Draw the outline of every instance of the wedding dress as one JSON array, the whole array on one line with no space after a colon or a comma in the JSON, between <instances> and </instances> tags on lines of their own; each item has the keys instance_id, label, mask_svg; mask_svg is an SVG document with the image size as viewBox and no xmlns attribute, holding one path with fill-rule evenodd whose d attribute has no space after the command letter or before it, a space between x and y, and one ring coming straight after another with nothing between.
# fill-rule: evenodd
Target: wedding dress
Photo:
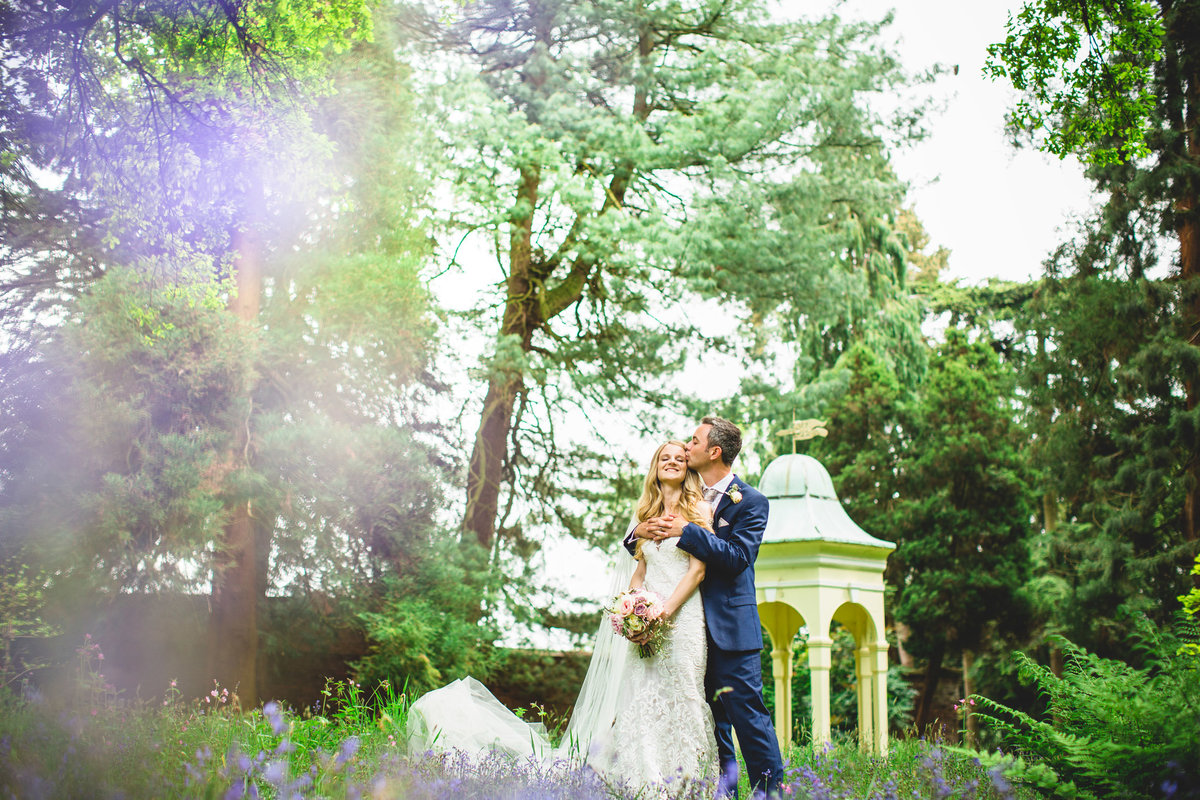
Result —
<instances>
[{"instance_id":1,"label":"wedding dress","mask_svg":"<svg viewBox=\"0 0 1200 800\"><path fill-rule=\"evenodd\" d=\"M468 752L499 750L521 758L566 759L587 763L604 777L642 787L678 783L681 779L715 781L718 771L713 718L704 696L704 677L707 657L704 613L698 590L678 610L659 650L649 658L638 658L633 644L613 633L606 615L600 624L589 668L561 744L552 749L541 726L521 721L473 678L463 679L419 698L409 710L409 747L413 751L458 749ZM677 537L655 544L647 542L642 550L647 565L645 588L667 598L687 571L689 555L677 548ZM608 598L627 587L633 563L624 558Z\"/></svg>"}]
</instances>

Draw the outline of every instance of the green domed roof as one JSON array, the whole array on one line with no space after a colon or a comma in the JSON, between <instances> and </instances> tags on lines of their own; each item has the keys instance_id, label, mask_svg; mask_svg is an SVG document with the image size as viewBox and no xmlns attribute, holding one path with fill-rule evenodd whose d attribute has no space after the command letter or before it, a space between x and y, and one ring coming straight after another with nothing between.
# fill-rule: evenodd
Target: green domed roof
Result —
<instances>
[{"instance_id":1,"label":"green domed roof","mask_svg":"<svg viewBox=\"0 0 1200 800\"><path fill-rule=\"evenodd\" d=\"M892 550L895 544L871 536L852 520L839 502L829 472L813 457L800 454L789 454L778 457L767 466L760 480L759 488L770 501L770 511L763 542L819 540Z\"/></svg>"}]
</instances>

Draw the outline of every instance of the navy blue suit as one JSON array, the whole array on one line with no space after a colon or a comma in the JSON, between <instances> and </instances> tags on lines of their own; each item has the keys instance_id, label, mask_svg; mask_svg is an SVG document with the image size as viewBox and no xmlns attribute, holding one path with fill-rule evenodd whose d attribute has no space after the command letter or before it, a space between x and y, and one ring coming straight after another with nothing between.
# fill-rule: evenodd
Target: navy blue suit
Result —
<instances>
[{"instance_id":1,"label":"navy blue suit","mask_svg":"<svg viewBox=\"0 0 1200 800\"><path fill-rule=\"evenodd\" d=\"M732 733L736 729L752 787L775 793L784 772L774 727L763 700L760 654L763 644L754 583L754 565L768 518L769 505L765 496L735 476L714 510L714 533L690 522L684 527L678 547L706 564L706 575L700 587L708 635L708 655L705 689L714 717L723 785L736 793L737 762ZM741 494L740 502L734 504L729 496L735 486Z\"/></svg>"}]
</instances>

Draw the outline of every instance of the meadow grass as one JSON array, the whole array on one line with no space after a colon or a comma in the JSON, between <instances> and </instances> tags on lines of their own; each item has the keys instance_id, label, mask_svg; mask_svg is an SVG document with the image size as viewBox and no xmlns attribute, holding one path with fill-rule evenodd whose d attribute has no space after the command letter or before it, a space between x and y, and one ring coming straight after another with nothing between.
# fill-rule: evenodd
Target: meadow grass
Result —
<instances>
[{"instance_id":1,"label":"meadow grass","mask_svg":"<svg viewBox=\"0 0 1200 800\"><path fill-rule=\"evenodd\" d=\"M0 690L0 798L142 798L181 797L224 798L414 798L421 800L459 798L641 800L711 798L710 786L682 781L648 789L606 781L588 767L566 762L548 763L499 755L470 756L460 753L409 753L405 742L408 696L386 684L368 694L352 681L329 682L317 706L293 710L272 702L255 709L239 709L235 695L217 685L201 699L185 701L172 685L156 703L123 701L92 670L79 680L83 688L68 706L58 706L31 693L22 699ZM967 754L917 739L894 740L886 759L861 753L853 742L791 749L783 797L816 800L889 800L893 798L1025 798L1035 794L1016 793ZM749 797L743 771L741 797Z\"/></svg>"},{"instance_id":2,"label":"meadow grass","mask_svg":"<svg viewBox=\"0 0 1200 800\"><path fill-rule=\"evenodd\" d=\"M408 753L404 744L406 697L387 690L365 697L351 684L330 684L328 704L315 712L290 710L273 703L245 712L228 704L168 702L165 707L122 705L54 711L45 703L8 699L0 716L0 796L21 798L140 797L521 798L702 798L712 795L708 786L681 783L654 793L604 781L588 768L565 763L547 764L501 756L469 757L464 754ZM967 756L915 739L894 741L886 759L863 754L851 743L792 749L784 796L828 800L844 798L995 798L1016 796L998 788L986 771ZM742 797L749 796L743 776Z\"/></svg>"}]
</instances>

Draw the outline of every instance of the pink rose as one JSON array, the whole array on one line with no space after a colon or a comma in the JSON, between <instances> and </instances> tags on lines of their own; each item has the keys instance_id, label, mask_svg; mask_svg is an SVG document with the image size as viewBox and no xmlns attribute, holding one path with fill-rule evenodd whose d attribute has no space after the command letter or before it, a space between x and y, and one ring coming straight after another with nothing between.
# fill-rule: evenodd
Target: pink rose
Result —
<instances>
[{"instance_id":1,"label":"pink rose","mask_svg":"<svg viewBox=\"0 0 1200 800\"><path fill-rule=\"evenodd\" d=\"M635 603L633 598L627 594L619 597L616 607L616 611L623 616L627 616L633 611Z\"/></svg>"}]
</instances>

